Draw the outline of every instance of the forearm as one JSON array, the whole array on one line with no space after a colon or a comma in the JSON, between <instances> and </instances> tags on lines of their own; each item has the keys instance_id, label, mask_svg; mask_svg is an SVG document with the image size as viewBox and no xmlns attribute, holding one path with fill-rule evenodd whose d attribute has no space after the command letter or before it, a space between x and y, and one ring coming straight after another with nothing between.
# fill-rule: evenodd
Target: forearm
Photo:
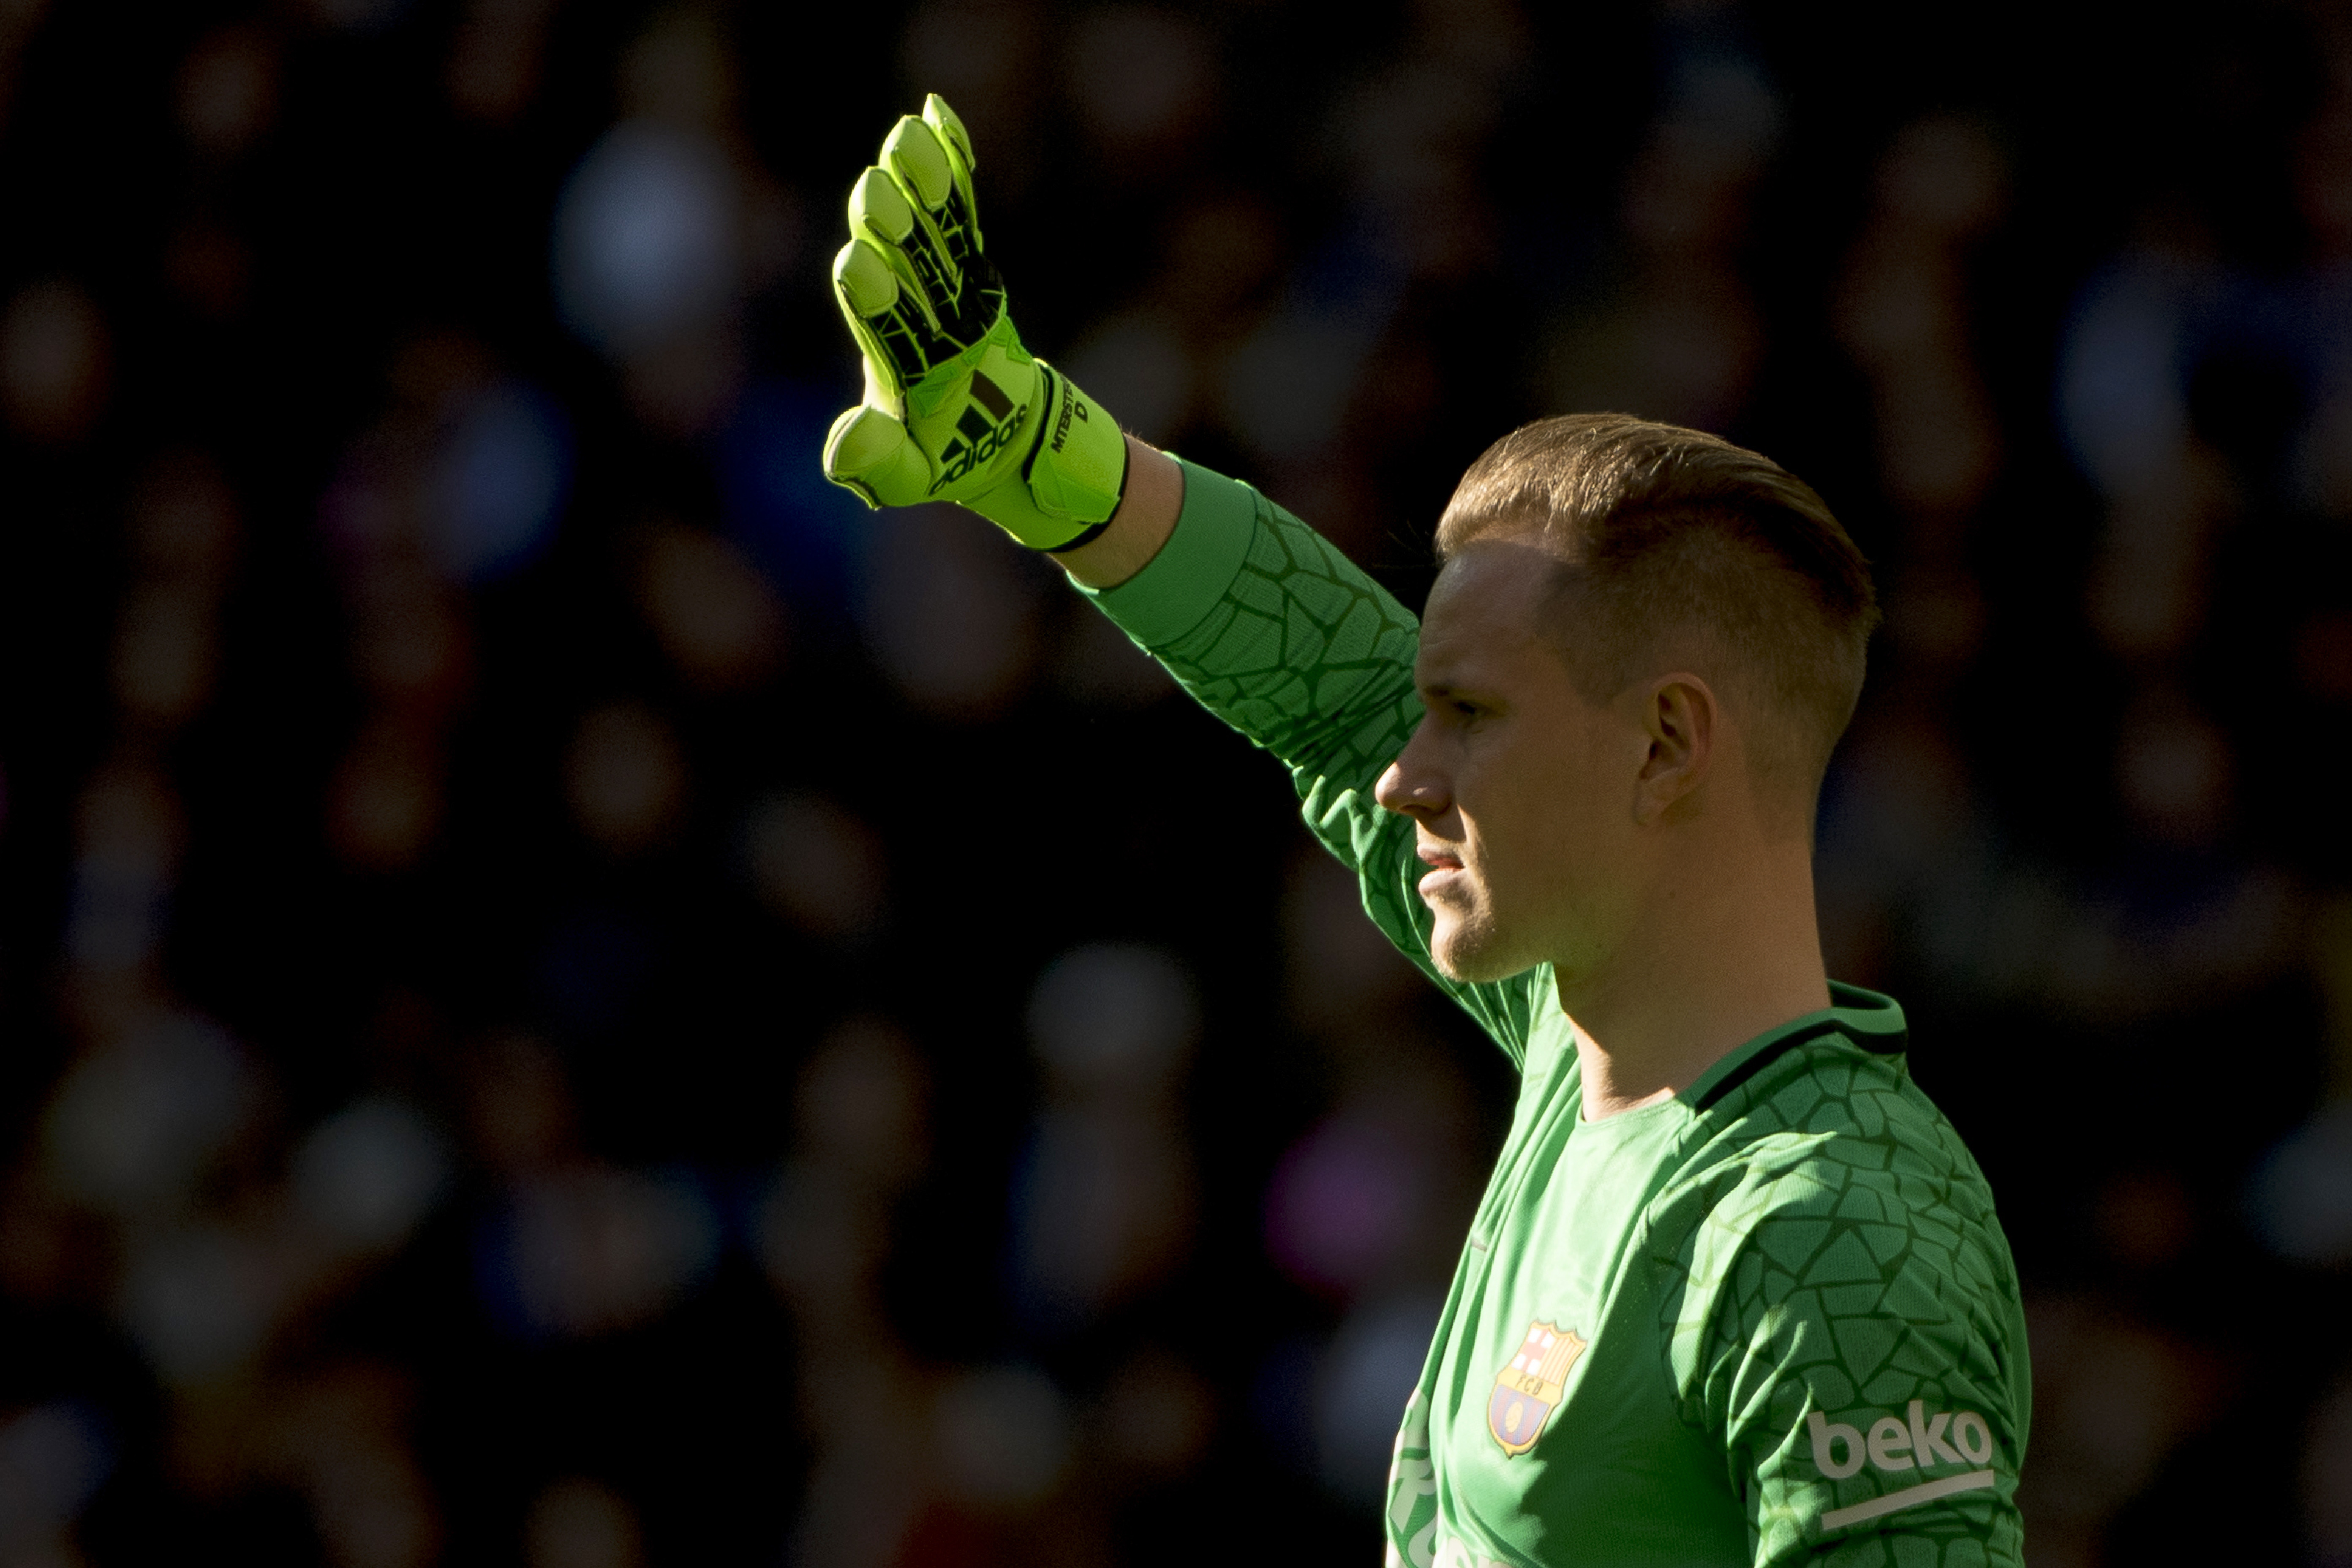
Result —
<instances>
[{"instance_id":1,"label":"forearm","mask_svg":"<svg viewBox=\"0 0 2352 1568\"><path fill-rule=\"evenodd\" d=\"M1415 617L1328 542L1250 487L1195 465L1181 464L1137 442L1137 468L1125 501L1102 535L1067 554L1082 589L1211 710L1307 776L1365 791L1403 741L1417 715L1412 672L1417 637Z\"/></svg>"},{"instance_id":2,"label":"forearm","mask_svg":"<svg viewBox=\"0 0 2352 1568\"><path fill-rule=\"evenodd\" d=\"M1076 581L1092 589L1109 589L1131 579L1154 559L1175 529L1184 503L1183 468L1176 460L1130 435L1125 437L1128 458L1126 482L1119 504L1104 531L1084 545L1052 555Z\"/></svg>"}]
</instances>

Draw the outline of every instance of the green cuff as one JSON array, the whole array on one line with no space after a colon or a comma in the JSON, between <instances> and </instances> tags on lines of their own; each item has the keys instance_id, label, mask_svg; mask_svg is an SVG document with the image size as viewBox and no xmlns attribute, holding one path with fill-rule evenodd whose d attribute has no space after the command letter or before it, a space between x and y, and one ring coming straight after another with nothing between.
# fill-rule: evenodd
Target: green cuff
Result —
<instances>
[{"instance_id":1,"label":"green cuff","mask_svg":"<svg viewBox=\"0 0 2352 1568\"><path fill-rule=\"evenodd\" d=\"M1200 624L1223 599L1244 563L1256 526L1258 496L1249 486L1180 458L1185 479L1184 501L1175 530L1158 553L1135 577L1105 591L1077 586L1146 649L1166 647Z\"/></svg>"}]
</instances>

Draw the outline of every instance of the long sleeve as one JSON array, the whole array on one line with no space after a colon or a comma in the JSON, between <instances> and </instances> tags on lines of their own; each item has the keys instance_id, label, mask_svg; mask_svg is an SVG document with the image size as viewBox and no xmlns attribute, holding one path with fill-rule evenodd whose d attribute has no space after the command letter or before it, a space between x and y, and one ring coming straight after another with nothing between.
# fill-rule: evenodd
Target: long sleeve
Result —
<instances>
[{"instance_id":1,"label":"long sleeve","mask_svg":"<svg viewBox=\"0 0 2352 1568\"><path fill-rule=\"evenodd\" d=\"M1246 485L1186 462L1184 508L1174 532L1154 561L1128 583L1089 595L1207 708L1288 765L1308 828L1360 878L1367 912L1395 943L1475 1016L1515 1062L1523 1061L1530 1013L1530 978L1467 985L1440 974L1429 955L1430 914L1415 891L1420 873L1411 822L1377 805L1373 786L1421 718L1412 676L1419 626L1411 613L1322 537Z\"/></svg>"}]
</instances>

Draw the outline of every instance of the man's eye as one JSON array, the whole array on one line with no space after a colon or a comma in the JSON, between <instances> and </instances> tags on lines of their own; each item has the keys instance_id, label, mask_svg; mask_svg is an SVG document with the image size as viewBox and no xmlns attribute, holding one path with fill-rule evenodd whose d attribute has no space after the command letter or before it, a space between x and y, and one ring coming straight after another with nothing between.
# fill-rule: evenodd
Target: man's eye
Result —
<instances>
[{"instance_id":1,"label":"man's eye","mask_svg":"<svg viewBox=\"0 0 2352 1568\"><path fill-rule=\"evenodd\" d=\"M1457 699L1451 701L1450 706L1457 716L1467 719L1482 716L1485 710L1479 704Z\"/></svg>"}]
</instances>

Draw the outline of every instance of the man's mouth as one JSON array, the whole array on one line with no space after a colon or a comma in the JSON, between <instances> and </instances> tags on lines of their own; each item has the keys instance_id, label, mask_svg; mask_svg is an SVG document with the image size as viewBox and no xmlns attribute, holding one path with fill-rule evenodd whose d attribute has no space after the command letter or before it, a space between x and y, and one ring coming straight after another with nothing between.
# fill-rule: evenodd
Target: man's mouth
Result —
<instances>
[{"instance_id":1,"label":"man's mouth","mask_svg":"<svg viewBox=\"0 0 2352 1568\"><path fill-rule=\"evenodd\" d=\"M1440 895L1447 881L1463 871L1463 862L1458 855L1445 848L1427 844L1417 845L1416 853L1432 868L1418 881L1417 889L1425 901L1431 901Z\"/></svg>"}]
</instances>

